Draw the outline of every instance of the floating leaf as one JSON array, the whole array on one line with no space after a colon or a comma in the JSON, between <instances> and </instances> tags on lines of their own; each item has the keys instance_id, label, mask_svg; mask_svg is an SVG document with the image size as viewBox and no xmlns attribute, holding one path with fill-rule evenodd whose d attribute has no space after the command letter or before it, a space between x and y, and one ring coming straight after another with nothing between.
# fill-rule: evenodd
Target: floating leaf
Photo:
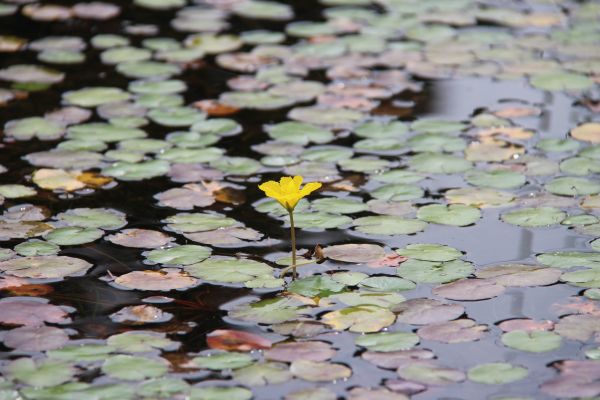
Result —
<instances>
[{"instance_id":1,"label":"floating leaf","mask_svg":"<svg viewBox=\"0 0 600 400\"><path fill-rule=\"evenodd\" d=\"M438 224L458 226L467 226L473 224L481 218L481 212L475 207L458 204L453 204L446 206L438 204L431 204L419 208L417 212L417 218L424 221Z\"/></svg>"},{"instance_id":2,"label":"floating leaf","mask_svg":"<svg viewBox=\"0 0 600 400\"><path fill-rule=\"evenodd\" d=\"M209 333L207 336L207 344L210 348L231 351L251 351L257 349L269 349L272 345L270 341L258 335L247 332L236 330L230 330L220 329Z\"/></svg>"},{"instance_id":3,"label":"floating leaf","mask_svg":"<svg viewBox=\"0 0 600 400\"><path fill-rule=\"evenodd\" d=\"M430 324L419 329L417 333L423 340L431 340L446 343L458 343L474 341L481 339L489 328L485 325L477 325L475 321L468 319L459 319L457 320Z\"/></svg>"},{"instance_id":4,"label":"floating leaf","mask_svg":"<svg viewBox=\"0 0 600 400\"><path fill-rule=\"evenodd\" d=\"M106 239L115 244L127 247L142 248L155 248L164 246L170 243L174 239L163 233L158 231L143 229L126 229L115 234L107 236Z\"/></svg>"},{"instance_id":5,"label":"floating leaf","mask_svg":"<svg viewBox=\"0 0 600 400\"><path fill-rule=\"evenodd\" d=\"M63 361L49 360L43 360L35 362L32 358L20 358L10 362L6 368L7 375L11 378L35 387L45 387L54 386L68 381L72 379L76 372L72 366Z\"/></svg>"},{"instance_id":6,"label":"floating leaf","mask_svg":"<svg viewBox=\"0 0 600 400\"><path fill-rule=\"evenodd\" d=\"M386 352L392 352L402 350L409 350L418 344L420 339L416 334L404 332L386 332L384 333L376 333L359 336L354 342L358 345L364 347L371 351Z\"/></svg>"},{"instance_id":7,"label":"floating leaf","mask_svg":"<svg viewBox=\"0 0 600 400\"><path fill-rule=\"evenodd\" d=\"M467 376L468 375L469 380L479 383L490 384L505 384L523 379L528 375L528 371L525 367L516 366L506 363L489 363L485 364L481 364L469 369Z\"/></svg>"},{"instance_id":8,"label":"floating leaf","mask_svg":"<svg viewBox=\"0 0 600 400\"><path fill-rule=\"evenodd\" d=\"M197 278L210 281L233 283L238 283L245 282L264 275L272 275L273 268L261 262L245 259L211 257L199 263L185 266L184 270L191 275Z\"/></svg>"},{"instance_id":9,"label":"floating leaf","mask_svg":"<svg viewBox=\"0 0 600 400\"><path fill-rule=\"evenodd\" d=\"M263 352L266 359L274 361L287 362L294 362L300 360L304 360L317 362L321 362L331 359L337 352L327 343L319 341L305 341L303 342L292 342L278 343L272 348Z\"/></svg>"},{"instance_id":10,"label":"floating leaf","mask_svg":"<svg viewBox=\"0 0 600 400\"><path fill-rule=\"evenodd\" d=\"M140 353L149 352L155 349L160 349L168 351L176 350L181 344L166 338L164 333L137 330L139 331L129 331L111 336L107 340L107 344L119 351L129 353Z\"/></svg>"},{"instance_id":11,"label":"floating leaf","mask_svg":"<svg viewBox=\"0 0 600 400\"><path fill-rule=\"evenodd\" d=\"M532 286L544 286L553 284L557 282L561 275L561 271L550 268L544 268L539 266L526 264L503 264L493 266L478 270L475 274L478 278L482 278L500 285L517 287Z\"/></svg>"},{"instance_id":12,"label":"floating leaf","mask_svg":"<svg viewBox=\"0 0 600 400\"><path fill-rule=\"evenodd\" d=\"M36 256L16 258L0 262L0 269L6 273L13 276L22 277L44 279L59 279L68 276L77 276L82 275L93 265L85 261L77 258L66 256L57 256L52 255L48 256Z\"/></svg>"},{"instance_id":13,"label":"floating leaf","mask_svg":"<svg viewBox=\"0 0 600 400\"><path fill-rule=\"evenodd\" d=\"M353 332L376 332L392 324L397 317L387 309L371 305L361 305L330 312L322 316L323 322L329 325L336 330L343 330L348 329Z\"/></svg>"},{"instance_id":14,"label":"floating leaf","mask_svg":"<svg viewBox=\"0 0 600 400\"><path fill-rule=\"evenodd\" d=\"M260 386L271 385L285 382L292 379L293 375L288 369L287 365L282 363L268 362L266 363L256 363L252 365L234 370L233 373L233 378L238 382L244 385L253 386Z\"/></svg>"},{"instance_id":15,"label":"floating leaf","mask_svg":"<svg viewBox=\"0 0 600 400\"><path fill-rule=\"evenodd\" d=\"M145 253L146 260L152 263L156 263L172 265L190 265L201 261L209 257L212 251L209 247L194 245L183 245L169 248L153 250Z\"/></svg>"},{"instance_id":16,"label":"floating leaf","mask_svg":"<svg viewBox=\"0 0 600 400\"><path fill-rule=\"evenodd\" d=\"M547 226L559 223L566 218L566 213L556 208L550 207L540 207L536 208L525 208L509 212L502 215L502 221L516 225L526 227L538 227Z\"/></svg>"},{"instance_id":17,"label":"floating leaf","mask_svg":"<svg viewBox=\"0 0 600 400\"><path fill-rule=\"evenodd\" d=\"M416 244L411 244L403 248L395 250L398 254L409 258L426 261L441 261L441 262L454 260L462 256L461 252L454 248L449 246L438 244L422 244L420 243Z\"/></svg>"},{"instance_id":18,"label":"floating leaf","mask_svg":"<svg viewBox=\"0 0 600 400\"><path fill-rule=\"evenodd\" d=\"M414 259L410 259L401 264L397 271L400 276L406 279L419 283L444 283L467 277L473 272L473 264L460 260L456 260L445 262L424 261Z\"/></svg>"},{"instance_id":19,"label":"floating leaf","mask_svg":"<svg viewBox=\"0 0 600 400\"><path fill-rule=\"evenodd\" d=\"M164 291L188 289L199 284L198 280L176 269L171 269L167 268L162 270L154 271L149 270L145 271L133 271L120 276L115 279L115 283L127 289Z\"/></svg>"},{"instance_id":20,"label":"floating leaf","mask_svg":"<svg viewBox=\"0 0 600 400\"><path fill-rule=\"evenodd\" d=\"M352 374L352 370L349 368L341 364L322 362L307 360L297 360L292 362L290 369L291 373L305 380L313 382L319 382L336 381L334 380L349 378Z\"/></svg>"},{"instance_id":21,"label":"floating leaf","mask_svg":"<svg viewBox=\"0 0 600 400\"><path fill-rule=\"evenodd\" d=\"M522 351L537 353L551 351L558 349L561 345L561 337L557 334L553 332L543 331L528 331L516 330L510 332L504 333L501 338L502 343L508 347Z\"/></svg>"},{"instance_id":22,"label":"floating leaf","mask_svg":"<svg viewBox=\"0 0 600 400\"><path fill-rule=\"evenodd\" d=\"M5 332L3 340L5 346L19 351L25 351L36 352L56 349L61 347L68 342L69 338L66 332L58 328L41 325L39 326L26 326L18 328Z\"/></svg>"},{"instance_id":23,"label":"floating leaf","mask_svg":"<svg viewBox=\"0 0 600 400\"><path fill-rule=\"evenodd\" d=\"M377 260L385 256L383 248L377 245L369 244L344 244L340 245L328 246L323 249L323 253L325 257L338 261L357 263L366 263Z\"/></svg>"},{"instance_id":24,"label":"floating leaf","mask_svg":"<svg viewBox=\"0 0 600 400\"><path fill-rule=\"evenodd\" d=\"M447 304L437 300L420 298L422 299L411 299L399 304L392 309L398 315L397 320L406 324L417 325L424 325L452 320L461 316L464 312L465 308L458 304Z\"/></svg>"},{"instance_id":25,"label":"floating leaf","mask_svg":"<svg viewBox=\"0 0 600 400\"><path fill-rule=\"evenodd\" d=\"M112 377L119 379L136 381L147 378L153 378L163 376L167 371L169 367L169 363L165 360L161 358L150 358L127 355L115 355L107 358L102 365L102 371Z\"/></svg>"},{"instance_id":26,"label":"floating leaf","mask_svg":"<svg viewBox=\"0 0 600 400\"><path fill-rule=\"evenodd\" d=\"M496 297L504 293L506 288L494 280L482 279L463 279L457 281L439 286L433 289L432 293L437 296L452 300L465 301L471 301L488 299Z\"/></svg>"}]
</instances>

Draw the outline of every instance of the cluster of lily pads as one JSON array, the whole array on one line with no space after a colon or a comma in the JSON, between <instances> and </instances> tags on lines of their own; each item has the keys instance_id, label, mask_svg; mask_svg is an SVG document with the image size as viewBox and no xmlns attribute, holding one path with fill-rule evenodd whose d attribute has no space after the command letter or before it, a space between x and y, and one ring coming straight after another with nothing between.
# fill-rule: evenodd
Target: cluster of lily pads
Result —
<instances>
[{"instance_id":1,"label":"cluster of lily pads","mask_svg":"<svg viewBox=\"0 0 600 400\"><path fill-rule=\"evenodd\" d=\"M4 157L1 182L0 251L0 341L7 351L0 365L0 399L269 399L303 400L436 398L446 395L495 399L590 398L600 395L600 349L595 344L600 333L600 220L600 129L597 84L600 78L600 4L594 1L534 0L519 2L464 0L325 0L311 5L254 0L136 0L127 5L83 1L72 6L5 0L0 5L0 21L23 17L35 24L88 24L98 29L116 17L132 18L119 34L100 29L88 40L78 36L21 37L18 32L0 33L0 50L17 56L1 63L0 104L12 113L3 123ZM469 116L418 115L419 101L438 80L461 83L468 77L483 81L518 82L529 89L567 100L575 122L564 132L546 132L540 123L552 110L551 105L513 98L477 108ZM475 265L468 246L449 245L448 239L485 224L517 233L568 235L580 244L548 249L513 261L500 254L490 265ZM298 280L284 280L279 271L290 264L285 229L289 215L275 200L259 198L258 182L283 175L299 175L324 184L316 197L299 201L294 213L304 259ZM76 323L88 317L51 294L63 283L92 279L114 296L136 293L101 317L119 330L85 335ZM219 329L199 332L202 321L185 319L180 309L201 288L247 296L219 305ZM539 313L516 310L509 316L493 316L494 307L518 297L546 296L562 300ZM92 250L108 249L131 254L141 263L114 270L98 263ZM113 199L105 194L140 187L139 181L153 189L133 216L125 214L127 198ZM194 76L204 70L226 72L214 97L200 97ZM79 71L92 65L114 79L62 89ZM60 102L37 114L21 115L20 106L41 100L46 92L60 92ZM142 20L147 15L172 17L167 28ZM165 217L138 224L148 208ZM72 207L71 203L96 198L108 204ZM11 159L10 151L23 152L22 160ZM437 242L421 239L437 233Z\"/></svg>"}]
</instances>

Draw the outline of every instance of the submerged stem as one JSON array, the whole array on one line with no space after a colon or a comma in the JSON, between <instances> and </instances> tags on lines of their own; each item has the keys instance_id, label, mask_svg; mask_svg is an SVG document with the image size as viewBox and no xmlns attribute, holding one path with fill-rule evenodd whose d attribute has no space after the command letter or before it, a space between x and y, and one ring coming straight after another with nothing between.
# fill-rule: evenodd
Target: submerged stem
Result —
<instances>
[{"instance_id":1,"label":"submerged stem","mask_svg":"<svg viewBox=\"0 0 600 400\"><path fill-rule=\"evenodd\" d=\"M292 264L293 278L294 280L297 276L297 272L296 268L297 264L296 255L296 247L295 228L293 216L293 210L288 210L290 218L290 229L291 235L292 257Z\"/></svg>"}]
</instances>

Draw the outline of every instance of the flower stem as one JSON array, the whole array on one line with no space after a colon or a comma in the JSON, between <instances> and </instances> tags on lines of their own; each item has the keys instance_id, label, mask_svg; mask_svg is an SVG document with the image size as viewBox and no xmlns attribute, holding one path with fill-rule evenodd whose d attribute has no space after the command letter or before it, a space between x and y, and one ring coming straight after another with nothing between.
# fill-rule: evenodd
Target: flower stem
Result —
<instances>
[{"instance_id":1,"label":"flower stem","mask_svg":"<svg viewBox=\"0 0 600 400\"><path fill-rule=\"evenodd\" d=\"M295 228L293 216L293 210L289 210L290 222L291 241L292 251L292 264L293 278L294 280L297 276L297 272L296 268L297 264L296 255L296 247Z\"/></svg>"}]
</instances>

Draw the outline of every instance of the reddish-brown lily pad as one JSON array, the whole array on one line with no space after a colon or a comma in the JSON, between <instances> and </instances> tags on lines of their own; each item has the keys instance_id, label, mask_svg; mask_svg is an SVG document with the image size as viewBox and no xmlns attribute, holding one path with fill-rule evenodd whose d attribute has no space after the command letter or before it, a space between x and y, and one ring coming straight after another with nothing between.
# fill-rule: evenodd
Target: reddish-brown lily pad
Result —
<instances>
[{"instance_id":1,"label":"reddish-brown lily pad","mask_svg":"<svg viewBox=\"0 0 600 400\"><path fill-rule=\"evenodd\" d=\"M327 343L319 341L307 341L305 342L297 342L279 343L270 349L265 351L264 354L265 358L273 361L290 362L301 360L317 361L319 362L328 360L336 354L336 351Z\"/></svg>"},{"instance_id":2,"label":"reddish-brown lily pad","mask_svg":"<svg viewBox=\"0 0 600 400\"><path fill-rule=\"evenodd\" d=\"M174 268L166 268L156 271L152 270L140 271L135 271L122 275L115 279L115 283L128 289L143 290L166 291L187 289L196 285L200 282L197 279L190 276L186 273Z\"/></svg>"},{"instance_id":3,"label":"reddish-brown lily pad","mask_svg":"<svg viewBox=\"0 0 600 400\"><path fill-rule=\"evenodd\" d=\"M271 341L261 336L251 333L237 330L219 329L208 334L206 339L208 347L212 349L217 349L231 351L249 351L261 349L270 349L272 345Z\"/></svg>"},{"instance_id":4,"label":"reddish-brown lily pad","mask_svg":"<svg viewBox=\"0 0 600 400\"><path fill-rule=\"evenodd\" d=\"M505 287L490 280L482 279L463 279L454 282L441 285L432 290L433 294L447 299L461 301L471 301L488 299L499 296L504 293Z\"/></svg>"},{"instance_id":5,"label":"reddish-brown lily pad","mask_svg":"<svg viewBox=\"0 0 600 400\"><path fill-rule=\"evenodd\" d=\"M142 248L155 248L164 246L171 242L174 239L162 232L145 229L126 229L115 234L107 236L106 239L115 244L127 247Z\"/></svg>"},{"instance_id":6,"label":"reddish-brown lily pad","mask_svg":"<svg viewBox=\"0 0 600 400\"><path fill-rule=\"evenodd\" d=\"M427 325L419 329L417 333L423 340L431 340L446 343L456 343L476 341L482 338L488 329L487 325L477 325L475 321L468 319L461 319L457 320Z\"/></svg>"}]
</instances>

